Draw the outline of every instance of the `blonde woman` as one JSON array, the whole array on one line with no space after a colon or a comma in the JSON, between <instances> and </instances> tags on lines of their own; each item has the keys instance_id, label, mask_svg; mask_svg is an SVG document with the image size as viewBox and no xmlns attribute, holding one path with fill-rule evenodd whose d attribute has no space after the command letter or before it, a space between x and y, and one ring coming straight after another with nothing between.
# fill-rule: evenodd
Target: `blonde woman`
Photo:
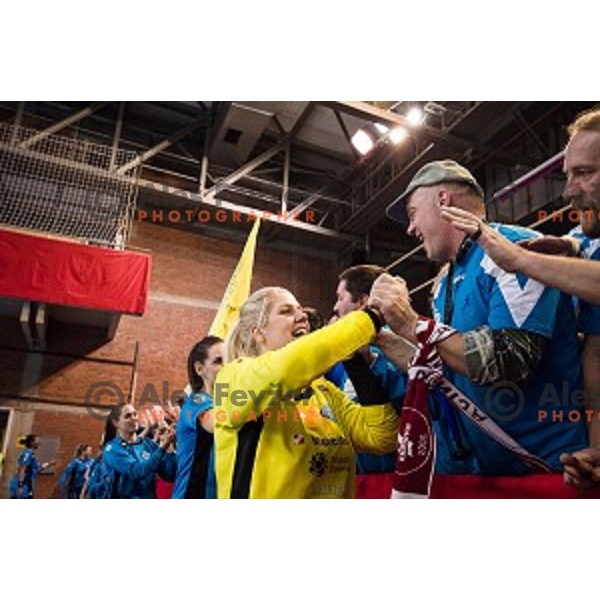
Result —
<instances>
[{"instance_id":1,"label":"blonde woman","mask_svg":"<svg viewBox=\"0 0 600 600\"><path fill-rule=\"evenodd\" d=\"M239 320L226 341L227 362L217 376L214 391L217 486L219 498L349 498L354 496L355 478L355 451L386 453L396 450L397 416L391 404L363 406L354 403L321 375L333 365L373 341L382 324L379 314L371 309L354 312L333 324L310 334L306 315L294 296L284 288L270 287L255 292L243 306Z\"/></svg>"}]
</instances>

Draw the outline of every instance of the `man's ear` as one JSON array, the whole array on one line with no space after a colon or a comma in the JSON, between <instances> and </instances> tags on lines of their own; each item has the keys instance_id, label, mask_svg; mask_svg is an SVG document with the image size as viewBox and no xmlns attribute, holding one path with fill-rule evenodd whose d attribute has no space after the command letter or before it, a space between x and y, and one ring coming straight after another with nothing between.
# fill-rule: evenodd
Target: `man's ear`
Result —
<instances>
[{"instance_id":1,"label":"man's ear","mask_svg":"<svg viewBox=\"0 0 600 600\"><path fill-rule=\"evenodd\" d=\"M368 306L367 305L369 300L369 295L367 294L362 294L359 298L357 303L359 307L359 309L363 309Z\"/></svg>"},{"instance_id":2,"label":"man's ear","mask_svg":"<svg viewBox=\"0 0 600 600\"><path fill-rule=\"evenodd\" d=\"M452 201L451 194L445 189L443 188L439 190L438 195L438 202L440 207L452 206Z\"/></svg>"}]
</instances>

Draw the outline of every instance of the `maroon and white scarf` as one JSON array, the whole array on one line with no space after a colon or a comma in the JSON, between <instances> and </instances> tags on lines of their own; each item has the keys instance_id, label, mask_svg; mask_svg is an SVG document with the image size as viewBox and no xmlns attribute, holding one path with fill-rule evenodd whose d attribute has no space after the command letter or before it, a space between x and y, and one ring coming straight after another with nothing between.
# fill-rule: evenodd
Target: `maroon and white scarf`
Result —
<instances>
[{"instance_id":1,"label":"maroon and white scarf","mask_svg":"<svg viewBox=\"0 0 600 600\"><path fill-rule=\"evenodd\" d=\"M551 473L551 467L544 461L529 452L503 430L482 410L451 383L443 374L444 364L437 350L437 344L457 333L454 329L430 319L419 319L416 329L418 348L410 364L408 372L408 388L400 415L397 458L392 497L400 499L415 498L428 498L435 466L435 440L429 408L429 390L438 386L450 403L493 439L511 451L521 460L536 470Z\"/></svg>"}]
</instances>

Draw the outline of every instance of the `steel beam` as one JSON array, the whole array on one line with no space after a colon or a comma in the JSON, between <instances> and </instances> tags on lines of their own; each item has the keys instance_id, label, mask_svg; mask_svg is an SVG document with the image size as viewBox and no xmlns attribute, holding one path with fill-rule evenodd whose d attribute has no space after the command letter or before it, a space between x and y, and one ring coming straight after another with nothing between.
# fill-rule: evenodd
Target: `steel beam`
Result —
<instances>
[{"instance_id":1,"label":"steel beam","mask_svg":"<svg viewBox=\"0 0 600 600\"><path fill-rule=\"evenodd\" d=\"M364 212L370 210L383 197L385 197L385 192L394 182L398 180L408 171L417 164L434 148L435 144L431 143L410 160L407 164L404 165L399 173L390 181L386 187L381 190L365 204L360 207L340 226L340 230L354 225Z\"/></svg>"},{"instance_id":2,"label":"steel beam","mask_svg":"<svg viewBox=\"0 0 600 600\"><path fill-rule=\"evenodd\" d=\"M128 403L134 402L137 385L139 366L140 344L139 339L135 344L134 354L133 359L132 371L130 383L130 390L128 396Z\"/></svg>"},{"instance_id":3,"label":"steel beam","mask_svg":"<svg viewBox=\"0 0 600 600\"><path fill-rule=\"evenodd\" d=\"M386 270L390 270L396 267L400 264L407 260L411 257L419 252L424 249L424 244L421 244L416 247L393 262L391 264L387 265Z\"/></svg>"},{"instance_id":4,"label":"steel beam","mask_svg":"<svg viewBox=\"0 0 600 600\"><path fill-rule=\"evenodd\" d=\"M292 142L295 139L306 122L312 113L315 107L315 102L309 101L307 105L302 112L294 124L292 128L289 133L289 137Z\"/></svg>"},{"instance_id":5,"label":"steel beam","mask_svg":"<svg viewBox=\"0 0 600 600\"><path fill-rule=\"evenodd\" d=\"M382 109L365 102L347 101L329 101L321 103L336 111L340 111L349 114L374 122L380 122L387 125L396 126L401 126L410 129L413 127L406 117L392 111Z\"/></svg>"},{"instance_id":6,"label":"steel beam","mask_svg":"<svg viewBox=\"0 0 600 600\"><path fill-rule=\"evenodd\" d=\"M291 150L290 144L289 140L285 147L284 171L283 172L283 185L281 199L281 211L282 213L287 211L288 198L289 194L289 178L290 172Z\"/></svg>"},{"instance_id":7,"label":"steel beam","mask_svg":"<svg viewBox=\"0 0 600 600\"><path fill-rule=\"evenodd\" d=\"M147 160L188 135L206 122L204 118L200 118L182 128L155 146L149 149L140 156L119 168L116 172L122 174L140 165Z\"/></svg>"},{"instance_id":8,"label":"steel beam","mask_svg":"<svg viewBox=\"0 0 600 600\"><path fill-rule=\"evenodd\" d=\"M564 160L564 151L561 151L524 175L498 191L493 196L493 200L496 201L504 200L508 197L515 194L519 190L532 184L539 179L558 170L562 167Z\"/></svg>"},{"instance_id":9,"label":"steel beam","mask_svg":"<svg viewBox=\"0 0 600 600\"><path fill-rule=\"evenodd\" d=\"M212 123L212 119L210 119L206 130L204 144L203 153L200 162L200 171L198 192L203 195L206 193L206 183L208 174L209 158L209 153L212 141L212 136L213 130Z\"/></svg>"},{"instance_id":10,"label":"steel beam","mask_svg":"<svg viewBox=\"0 0 600 600\"><path fill-rule=\"evenodd\" d=\"M329 187L328 183L319 190L313 193L306 199L294 208L299 214L311 206L321 198L320 192L325 190Z\"/></svg>"},{"instance_id":11,"label":"steel beam","mask_svg":"<svg viewBox=\"0 0 600 600\"><path fill-rule=\"evenodd\" d=\"M125 102L121 101L119 104L118 115L113 138L111 156L109 170L113 172L115 168L115 164L118 148L120 142L122 130L124 113L125 109Z\"/></svg>"},{"instance_id":12,"label":"steel beam","mask_svg":"<svg viewBox=\"0 0 600 600\"><path fill-rule=\"evenodd\" d=\"M272 119L281 135L286 135L286 132L280 121L277 116L273 114Z\"/></svg>"},{"instance_id":13,"label":"steel beam","mask_svg":"<svg viewBox=\"0 0 600 600\"><path fill-rule=\"evenodd\" d=\"M18 104L17 110L15 115L14 126L13 132L11 140L11 144L14 144L16 142L18 135L18 131L21 123L24 110L25 102L21 100Z\"/></svg>"},{"instance_id":14,"label":"steel beam","mask_svg":"<svg viewBox=\"0 0 600 600\"><path fill-rule=\"evenodd\" d=\"M41 131L22 142L19 146L21 149L25 149L62 130L85 118L95 112L109 103L110 102L96 102L87 107L56 123Z\"/></svg>"},{"instance_id":15,"label":"steel beam","mask_svg":"<svg viewBox=\"0 0 600 600\"><path fill-rule=\"evenodd\" d=\"M352 142L352 139L349 132L347 127L342 117L338 111L334 110L334 114L338 122L349 145L356 158L359 160L362 158L360 154Z\"/></svg>"},{"instance_id":16,"label":"steel beam","mask_svg":"<svg viewBox=\"0 0 600 600\"><path fill-rule=\"evenodd\" d=\"M406 117L390 110L385 110L364 102L344 101L323 101L321 104L338 111L356 116L374 123L379 122L394 127L403 127L409 131L415 130L415 126L411 124ZM438 141L443 141L460 147L464 149L472 147L475 141L462 138L454 134L450 135L449 132L462 120L462 116L449 128L444 131L422 124L418 126L417 130ZM465 116L469 114L481 105L481 101L465 112Z\"/></svg>"},{"instance_id":17,"label":"steel beam","mask_svg":"<svg viewBox=\"0 0 600 600\"><path fill-rule=\"evenodd\" d=\"M204 195L205 201L209 201L213 199L217 193L226 189L229 184L232 184L249 174L257 167L271 159L274 156L285 149L285 144L279 143L274 146L260 155L256 157L232 173L220 180Z\"/></svg>"},{"instance_id":18,"label":"steel beam","mask_svg":"<svg viewBox=\"0 0 600 600\"><path fill-rule=\"evenodd\" d=\"M532 128L519 110L515 109L513 113L516 119L521 126L524 131L530 138L540 152L541 156L547 156L549 152L547 148L539 136Z\"/></svg>"},{"instance_id":19,"label":"steel beam","mask_svg":"<svg viewBox=\"0 0 600 600\"><path fill-rule=\"evenodd\" d=\"M347 169L348 167L353 165L353 155L344 154L336 151L325 149L324 147L296 138L293 142L294 149L297 151L306 151L310 153L338 163ZM266 131L265 134L266 138L272 141L276 141L284 144L288 136L282 136L273 132ZM299 152L295 152L296 157Z\"/></svg>"},{"instance_id":20,"label":"steel beam","mask_svg":"<svg viewBox=\"0 0 600 600\"><path fill-rule=\"evenodd\" d=\"M212 197L203 196L197 193L172 187L143 179L139 179L137 184L141 189L145 189L155 193L160 193L204 205L208 208L220 209L245 215L252 215L256 218L260 218L264 211L260 209L244 206L234 204L234 203ZM291 218L278 220L276 214L268 222L303 230L312 233L339 240L345 242L361 242L362 238L358 236L338 232L302 221L295 221ZM290 214L301 214L296 208L291 208Z\"/></svg>"}]
</instances>

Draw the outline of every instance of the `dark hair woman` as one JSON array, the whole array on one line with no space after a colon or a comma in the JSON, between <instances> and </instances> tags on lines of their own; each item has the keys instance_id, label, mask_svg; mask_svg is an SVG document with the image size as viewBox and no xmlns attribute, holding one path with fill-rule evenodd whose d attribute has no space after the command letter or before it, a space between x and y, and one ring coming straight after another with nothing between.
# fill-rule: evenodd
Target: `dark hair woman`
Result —
<instances>
[{"instance_id":1,"label":"dark hair woman","mask_svg":"<svg viewBox=\"0 0 600 600\"><path fill-rule=\"evenodd\" d=\"M216 498L216 481L214 467L214 439L213 392L214 380L223 363L223 340L215 336L207 336L193 347L188 358L188 374L192 392L184 399L177 427L177 458L178 462L177 475L172 497L177 499L188 498Z\"/></svg>"},{"instance_id":2,"label":"dark hair woman","mask_svg":"<svg viewBox=\"0 0 600 600\"><path fill-rule=\"evenodd\" d=\"M139 499L156 499L156 475L167 481L173 481L176 470L176 460L174 452L167 451L172 447L175 435L174 428L168 428L158 442L137 435L139 422L137 410L132 404L122 404L114 408L107 423L106 440L103 453L103 460L112 477L112 488L111 497ZM116 437L110 438L111 434L116 432Z\"/></svg>"}]
</instances>

